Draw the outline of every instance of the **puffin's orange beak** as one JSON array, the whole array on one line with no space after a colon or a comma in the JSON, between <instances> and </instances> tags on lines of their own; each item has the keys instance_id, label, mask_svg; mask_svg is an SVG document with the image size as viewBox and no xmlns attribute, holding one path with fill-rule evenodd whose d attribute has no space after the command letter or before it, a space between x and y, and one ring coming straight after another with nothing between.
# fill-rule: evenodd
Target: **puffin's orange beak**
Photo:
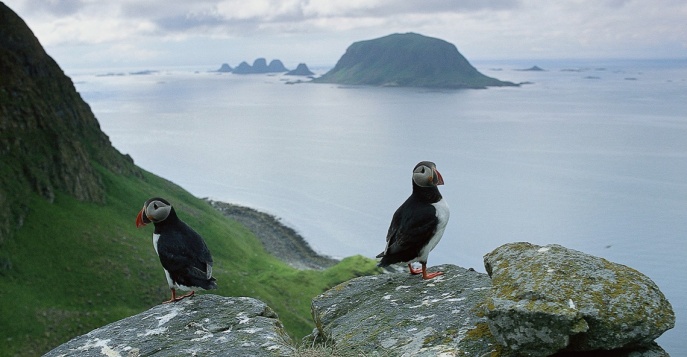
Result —
<instances>
[{"instance_id":1,"label":"puffin's orange beak","mask_svg":"<svg viewBox=\"0 0 687 357\"><path fill-rule=\"evenodd\" d=\"M434 171L437 177L437 181L436 185L443 185L444 183L443 177L441 175L439 171L435 169Z\"/></svg>"},{"instance_id":2,"label":"puffin's orange beak","mask_svg":"<svg viewBox=\"0 0 687 357\"><path fill-rule=\"evenodd\" d=\"M142 209L138 214L136 218L136 227L139 228L146 225L148 223L144 222L144 220L143 218L144 210Z\"/></svg>"}]
</instances>

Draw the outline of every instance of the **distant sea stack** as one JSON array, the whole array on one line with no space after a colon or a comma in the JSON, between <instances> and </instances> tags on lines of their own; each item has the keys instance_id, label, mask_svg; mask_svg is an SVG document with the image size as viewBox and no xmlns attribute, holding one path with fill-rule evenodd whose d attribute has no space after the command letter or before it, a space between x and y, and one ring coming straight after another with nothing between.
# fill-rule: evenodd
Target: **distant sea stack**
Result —
<instances>
[{"instance_id":1,"label":"distant sea stack","mask_svg":"<svg viewBox=\"0 0 687 357\"><path fill-rule=\"evenodd\" d=\"M544 69L540 68L541 67L535 65L529 68L523 69L518 69L518 71L544 71Z\"/></svg>"},{"instance_id":2,"label":"distant sea stack","mask_svg":"<svg viewBox=\"0 0 687 357\"><path fill-rule=\"evenodd\" d=\"M254 73L267 73L268 71L267 63L265 58L258 58L253 62L252 69Z\"/></svg>"},{"instance_id":3,"label":"distant sea stack","mask_svg":"<svg viewBox=\"0 0 687 357\"><path fill-rule=\"evenodd\" d=\"M276 73L286 72L289 70L284 67L283 63L278 59L272 60L268 65L265 58L258 58L254 61L252 66L245 61L240 63L233 71L234 74L253 74Z\"/></svg>"},{"instance_id":4,"label":"distant sea stack","mask_svg":"<svg viewBox=\"0 0 687 357\"><path fill-rule=\"evenodd\" d=\"M267 67L268 72L271 73L287 72L288 70L283 64L280 60L276 59L271 61Z\"/></svg>"},{"instance_id":5,"label":"distant sea stack","mask_svg":"<svg viewBox=\"0 0 687 357\"><path fill-rule=\"evenodd\" d=\"M231 66L226 63L223 63L219 69L218 68L217 72L226 73L232 72L233 68L232 70Z\"/></svg>"},{"instance_id":6,"label":"distant sea stack","mask_svg":"<svg viewBox=\"0 0 687 357\"><path fill-rule=\"evenodd\" d=\"M297 76L310 76L315 74L311 71L309 69L305 63L300 63L295 70L290 71L286 73L286 75Z\"/></svg>"},{"instance_id":7,"label":"distant sea stack","mask_svg":"<svg viewBox=\"0 0 687 357\"><path fill-rule=\"evenodd\" d=\"M518 86L511 82L507 82L486 76L477 71L458 51L455 45L443 40L413 33L387 35L381 38L353 43L339 60L334 68L322 76L313 81L317 83L334 83L352 85L390 86L459 89L466 88L480 89L492 86Z\"/></svg>"},{"instance_id":8,"label":"distant sea stack","mask_svg":"<svg viewBox=\"0 0 687 357\"><path fill-rule=\"evenodd\" d=\"M235 69L234 67L233 73L236 74L249 74L254 73L251 66L247 63L248 62L242 61Z\"/></svg>"}]
</instances>

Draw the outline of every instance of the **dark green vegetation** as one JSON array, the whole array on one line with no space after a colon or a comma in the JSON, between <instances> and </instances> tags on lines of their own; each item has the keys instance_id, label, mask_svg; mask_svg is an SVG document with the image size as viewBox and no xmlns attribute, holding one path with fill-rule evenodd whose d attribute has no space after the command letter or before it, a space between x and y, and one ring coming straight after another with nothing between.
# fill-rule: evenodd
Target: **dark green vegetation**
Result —
<instances>
[{"instance_id":1,"label":"dark green vegetation","mask_svg":"<svg viewBox=\"0 0 687 357\"><path fill-rule=\"evenodd\" d=\"M0 245L12 235L13 228L23 221L28 211L27 205L23 198L30 192L35 192L49 201L53 200L58 189L84 201L104 203L105 191L98 174L91 165L91 161L96 161L109 170L124 175L136 177L141 175L130 158L122 155L111 146L109 139L101 130L95 117L76 91L71 81L45 52L23 21L0 2L0 106L0 154L2 161L0 168Z\"/></svg>"},{"instance_id":2,"label":"dark green vegetation","mask_svg":"<svg viewBox=\"0 0 687 357\"><path fill-rule=\"evenodd\" d=\"M443 88L459 89L464 88L483 88L491 86L515 86L516 84L485 76L479 72L460 54L455 46L445 41L413 33L394 34L381 38L354 43L349 47L333 69L313 81L321 83L335 83L353 85L391 86L410 87Z\"/></svg>"},{"instance_id":3,"label":"dark green vegetation","mask_svg":"<svg viewBox=\"0 0 687 357\"><path fill-rule=\"evenodd\" d=\"M275 309L291 335L301 337L311 331L310 304L312 298L326 289L353 277L377 272L374 261L361 257L351 257L326 270L296 270L267 253L252 233L244 226L223 216L206 202L194 197L180 187L135 166L132 159L113 148L88 106L75 90L72 82L45 52L23 21L0 2L0 175L0 331L1 355L39 355L73 337L108 323L145 310L170 297L162 269L151 243L152 227L135 229L135 216L147 198L160 195L171 201L182 219L204 236L215 260L214 272L220 288L212 293L229 296L250 296L262 300Z\"/></svg>"}]
</instances>

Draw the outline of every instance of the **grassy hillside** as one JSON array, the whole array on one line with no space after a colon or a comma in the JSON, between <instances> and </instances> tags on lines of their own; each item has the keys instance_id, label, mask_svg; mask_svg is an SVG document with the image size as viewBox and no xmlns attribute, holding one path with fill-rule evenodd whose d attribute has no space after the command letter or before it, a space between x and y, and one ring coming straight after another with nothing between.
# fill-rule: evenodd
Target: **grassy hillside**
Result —
<instances>
[{"instance_id":1,"label":"grassy hillside","mask_svg":"<svg viewBox=\"0 0 687 357\"><path fill-rule=\"evenodd\" d=\"M168 299L170 294L162 268L152 246L152 225L137 231L134 219L146 199L156 196L166 197L174 205L179 216L205 237L215 261L214 272L220 288L212 293L228 296L248 296L260 299L276 310L289 333L298 339L314 328L310 318L310 299L327 288L356 276L378 272L374 262L361 257L352 257L324 271L298 271L265 252L257 238L242 225L223 216L206 202L192 196L181 188L135 166L132 159L114 148L87 104L76 91L72 82L45 51L25 23L0 1L0 184L0 347L0 356L39 355L74 337L111 322L143 311Z\"/></svg>"},{"instance_id":2,"label":"grassy hillside","mask_svg":"<svg viewBox=\"0 0 687 357\"><path fill-rule=\"evenodd\" d=\"M220 289L211 292L227 296L248 296L261 299L276 310L291 335L299 338L311 332L310 303L312 298L329 287L356 276L378 273L374 261L361 257L351 257L324 271L297 271L266 253L256 238L243 226L223 216L204 201L196 198L172 183L144 171L142 178L117 175L96 165L106 188L105 204L83 202L57 191L53 204L34 193L24 199L29 211L23 226L14 237L3 245L0 269L0 340L3 346L0 355L38 355L76 336L108 323L145 310L169 298L169 292L163 272L151 242L152 226L136 229L134 222L137 213L146 199L153 196L163 196L173 203L180 217L204 236L215 260L214 272Z\"/></svg>"}]
</instances>

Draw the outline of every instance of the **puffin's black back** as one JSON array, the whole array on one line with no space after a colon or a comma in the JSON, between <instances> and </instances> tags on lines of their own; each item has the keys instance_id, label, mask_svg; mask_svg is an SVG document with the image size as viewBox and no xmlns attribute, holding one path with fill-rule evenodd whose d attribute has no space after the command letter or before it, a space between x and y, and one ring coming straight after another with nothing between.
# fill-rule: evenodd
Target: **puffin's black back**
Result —
<instances>
[{"instance_id":1,"label":"puffin's black back","mask_svg":"<svg viewBox=\"0 0 687 357\"><path fill-rule=\"evenodd\" d=\"M383 267L391 264L410 261L418 257L421 250L430 240L436 231L438 220L436 209L432 204L440 201L442 197L437 187L421 187L413 182L413 191L411 195L395 212L387 234L388 248L377 256L382 258L378 265Z\"/></svg>"},{"instance_id":2,"label":"puffin's black back","mask_svg":"<svg viewBox=\"0 0 687 357\"><path fill-rule=\"evenodd\" d=\"M213 289L217 287L215 278L208 278L207 269L213 265L212 257L206 244L199 234L178 218L173 208L172 208L168 217L163 221L155 223L155 234L160 234L157 245L158 253L163 268L167 270L174 281L179 284L191 287L200 287L204 289Z\"/></svg>"}]
</instances>

